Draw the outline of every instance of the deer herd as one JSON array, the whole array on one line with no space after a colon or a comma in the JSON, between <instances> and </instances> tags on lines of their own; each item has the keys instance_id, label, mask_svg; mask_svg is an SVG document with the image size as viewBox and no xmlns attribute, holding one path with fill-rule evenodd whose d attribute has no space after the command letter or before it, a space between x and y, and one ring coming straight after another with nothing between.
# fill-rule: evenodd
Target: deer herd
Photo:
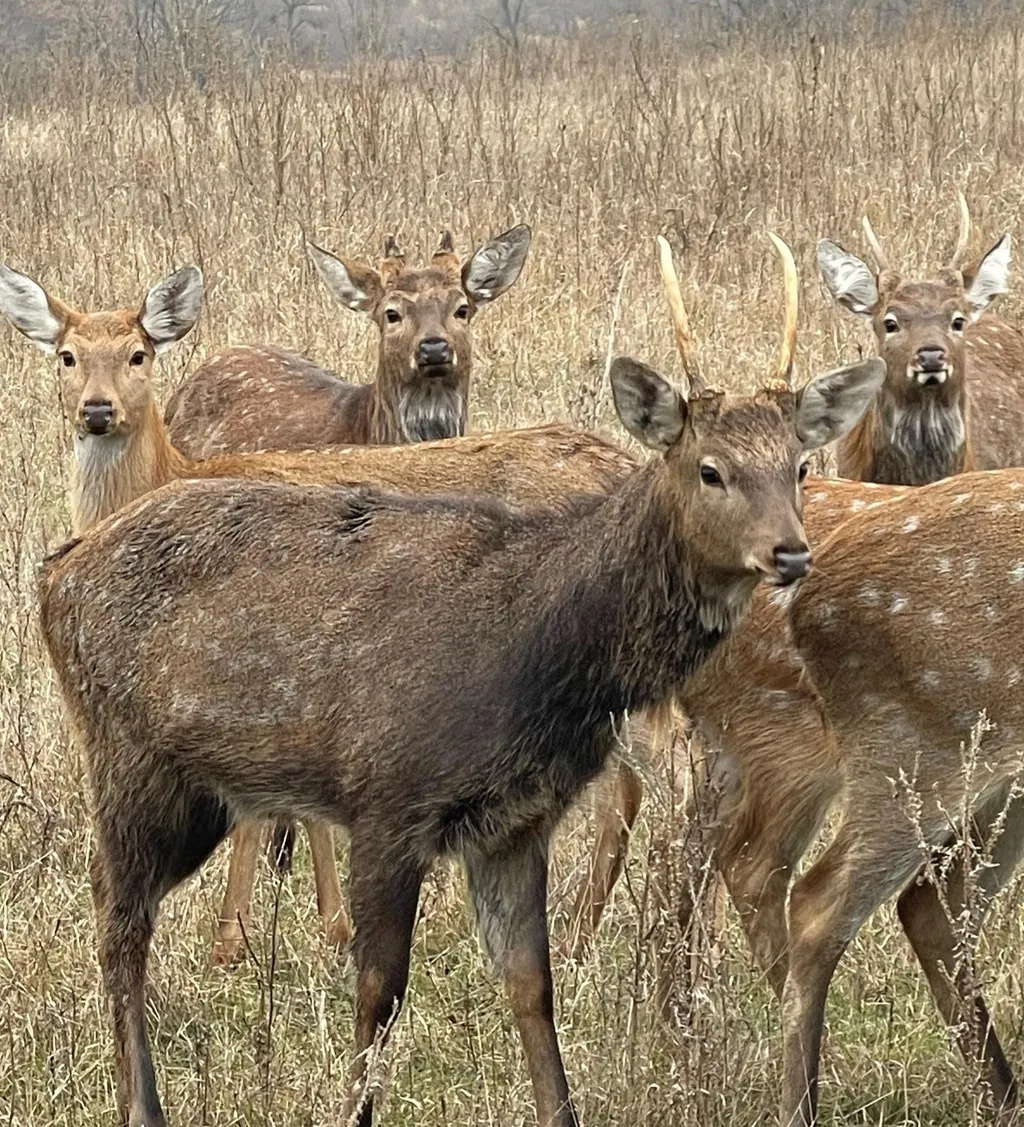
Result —
<instances>
[{"instance_id":1,"label":"deer herd","mask_svg":"<svg viewBox=\"0 0 1024 1127\"><path fill-rule=\"evenodd\" d=\"M473 317L518 280L531 232L518 225L460 261L446 232L427 267L412 268L391 238L379 269L306 245L317 272L344 306L371 315L380 333L378 370L368 382L350 385L305 357L273 347L232 347L202 364L161 411L153 392L153 359L189 333L202 310L202 274L187 266L151 287L136 310L82 313L0 264L0 311L56 362L75 451L69 502L73 538L44 559L38 582L40 627L90 783L94 828L91 877L101 969L113 1025L118 1118L125 1127L165 1127L145 1021L146 966L161 901L231 835L231 865L211 957L226 964L243 955L260 844L274 825L275 856L285 865L294 823L307 830L325 939L350 950L356 971L355 1050L346 1089L346 1123L370 1127L376 1090L367 1055L386 1038L405 992L421 883L437 857L460 856L480 937L508 991L543 1127L578 1124L555 1030L547 919L548 845L561 818L595 780L596 840L571 921L574 954L588 950L623 863L644 790L636 766L617 754L628 729L641 757L658 755L659 720L673 710L699 735L705 761L690 802L712 804L707 843L762 971L782 1004L781 1127L816 1124L820 1041L830 980L845 949L874 909L898 894L898 915L942 1014L968 1057L981 1061L995 1112L1014 1107L1017 1087L955 926L968 896L968 858L949 847L963 837L985 850L983 905L1008 881L1024 849L1024 648L1024 391L1024 335L986 311L1008 283L1010 236L973 261L964 197L953 257L932 278L905 280L892 268L866 218L863 230L878 269L826 239L817 246L822 278L837 303L872 324L879 354L793 384L799 284L791 251L772 235L783 265L785 312L778 362L760 389L744 396L712 390L701 373L668 243L659 238L659 256L684 374L681 386L627 356L609 363L617 418L649 458L563 424L469 436ZM809 475L809 454L836 441L839 479ZM799 865L831 812L837 829L807 869ZM349 839L347 895L336 867L334 826ZM974 742L980 760L966 773L963 749Z\"/></svg>"}]
</instances>

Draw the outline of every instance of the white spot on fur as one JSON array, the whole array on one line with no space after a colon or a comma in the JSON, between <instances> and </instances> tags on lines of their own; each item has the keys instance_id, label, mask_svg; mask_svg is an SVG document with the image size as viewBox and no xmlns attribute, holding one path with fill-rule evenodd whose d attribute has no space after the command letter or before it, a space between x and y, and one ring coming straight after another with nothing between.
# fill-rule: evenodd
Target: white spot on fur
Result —
<instances>
[{"instance_id":1,"label":"white spot on fur","mask_svg":"<svg viewBox=\"0 0 1024 1127\"><path fill-rule=\"evenodd\" d=\"M963 577L969 579L973 579L979 571L980 563L979 559L972 557L964 561Z\"/></svg>"},{"instance_id":2,"label":"white spot on fur","mask_svg":"<svg viewBox=\"0 0 1024 1127\"><path fill-rule=\"evenodd\" d=\"M1007 683L1008 687L1013 687L1020 683L1021 679L1021 671L1016 667L1012 667L1008 673L1007 678Z\"/></svg>"},{"instance_id":3,"label":"white spot on fur","mask_svg":"<svg viewBox=\"0 0 1024 1127\"><path fill-rule=\"evenodd\" d=\"M867 503L862 499L855 499L850 506L851 512L858 512L864 509Z\"/></svg>"},{"instance_id":4,"label":"white spot on fur","mask_svg":"<svg viewBox=\"0 0 1024 1127\"><path fill-rule=\"evenodd\" d=\"M976 679L980 681L985 681L989 680L992 674L992 665L989 659L980 655L976 655L971 658L969 664L972 671Z\"/></svg>"},{"instance_id":5,"label":"white spot on fur","mask_svg":"<svg viewBox=\"0 0 1024 1127\"><path fill-rule=\"evenodd\" d=\"M881 589L877 583L867 583L862 586L859 593L859 601L865 605L870 606L877 606L881 603L882 595Z\"/></svg>"},{"instance_id":6,"label":"white spot on fur","mask_svg":"<svg viewBox=\"0 0 1024 1127\"><path fill-rule=\"evenodd\" d=\"M951 572L952 568L951 558L942 556L936 559L936 568L940 573L947 574Z\"/></svg>"},{"instance_id":7,"label":"white spot on fur","mask_svg":"<svg viewBox=\"0 0 1024 1127\"><path fill-rule=\"evenodd\" d=\"M898 614L905 610L909 604L909 599L899 594L895 594L892 599L890 606L891 614Z\"/></svg>"},{"instance_id":8,"label":"white spot on fur","mask_svg":"<svg viewBox=\"0 0 1024 1127\"><path fill-rule=\"evenodd\" d=\"M821 503L827 500L829 495L826 491L817 491L810 498L813 503Z\"/></svg>"},{"instance_id":9,"label":"white spot on fur","mask_svg":"<svg viewBox=\"0 0 1024 1127\"><path fill-rule=\"evenodd\" d=\"M963 503L969 499L971 495L970 493L958 493L953 498L953 503L958 505Z\"/></svg>"},{"instance_id":10,"label":"white spot on fur","mask_svg":"<svg viewBox=\"0 0 1024 1127\"><path fill-rule=\"evenodd\" d=\"M902 526L902 532L906 534L912 533L918 529L920 525L920 520L918 516L914 515L907 519Z\"/></svg>"},{"instance_id":11,"label":"white spot on fur","mask_svg":"<svg viewBox=\"0 0 1024 1127\"><path fill-rule=\"evenodd\" d=\"M921 684L927 689L934 690L938 689L941 683L941 677L938 671L932 670L923 670L920 675Z\"/></svg>"},{"instance_id":12,"label":"white spot on fur","mask_svg":"<svg viewBox=\"0 0 1024 1127\"><path fill-rule=\"evenodd\" d=\"M1024 582L1024 561L1017 561L1011 569L1009 573L1010 581L1014 584Z\"/></svg>"},{"instance_id":13,"label":"white spot on fur","mask_svg":"<svg viewBox=\"0 0 1024 1127\"><path fill-rule=\"evenodd\" d=\"M947 622L947 617L944 611L937 609L931 611L928 616L930 624L937 627L945 625Z\"/></svg>"}]
</instances>

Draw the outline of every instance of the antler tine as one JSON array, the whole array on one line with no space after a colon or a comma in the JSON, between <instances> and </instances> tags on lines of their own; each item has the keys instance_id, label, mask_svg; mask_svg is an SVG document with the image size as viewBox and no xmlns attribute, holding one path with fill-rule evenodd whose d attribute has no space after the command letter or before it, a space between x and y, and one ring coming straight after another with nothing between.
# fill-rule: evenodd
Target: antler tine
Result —
<instances>
[{"instance_id":1,"label":"antler tine","mask_svg":"<svg viewBox=\"0 0 1024 1127\"><path fill-rule=\"evenodd\" d=\"M878 240L866 214L862 219L862 226L866 240L873 255L879 272L891 269L888 260Z\"/></svg>"},{"instance_id":2,"label":"antler tine","mask_svg":"<svg viewBox=\"0 0 1024 1127\"><path fill-rule=\"evenodd\" d=\"M799 286L796 265L791 251L785 242L772 232L768 232L769 236L780 256L783 265L785 300L785 311L782 338L777 367L777 376L792 390L792 376L795 359L799 302Z\"/></svg>"},{"instance_id":3,"label":"antler tine","mask_svg":"<svg viewBox=\"0 0 1024 1127\"><path fill-rule=\"evenodd\" d=\"M450 230L444 230L441 235L438 247L432 257L432 263L434 267L442 270L453 282L457 282L461 273L461 263L454 250L454 241Z\"/></svg>"},{"instance_id":4,"label":"antler tine","mask_svg":"<svg viewBox=\"0 0 1024 1127\"><path fill-rule=\"evenodd\" d=\"M383 256L384 259L393 259L404 260L404 254L400 249L398 244L396 235L392 233L386 236L384 241Z\"/></svg>"},{"instance_id":5,"label":"antler tine","mask_svg":"<svg viewBox=\"0 0 1024 1127\"><path fill-rule=\"evenodd\" d=\"M950 269L960 270L966 258L971 234L971 218L967 202L962 192L958 188L957 193L960 216L960 223L957 243L950 261Z\"/></svg>"},{"instance_id":6,"label":"antler tine","mask_svg":"<svg viewBox=\"0 0 1024 1127\"><path fill-rule=\"evenodd\" d=\"M450 230L444 230L441 234L440 241L437 249L434 253L434 257L445 254L450 254L454 253L454 243L452 234Z\"/></svg>"},{"instance_id":7,"label":"antler tine","mask_svg":"<svg viewBox=\"0 0 1024 1127\"><path fill-rule=\"evenodd\" d=\"M663 236L657 235L657 242L660 270L672 317L674 334L684 373L688 383L687 394L701 394L706 389L700 374L694 343L680 289L678 277L674 265L670 245Z\"/></svg>"},{"instance_id":8,"label":"antler tine","mask_svg":"<svg viewBox=\"0 0 1024 1127\"><path fill-rule=\"evenodd\" d=\"M392 233L385 237L383 251L383 259L380 269L380 276L386 283L401 272L405 261L405 257L398 244L396 235Z\"/></svg>"}]
</instances>

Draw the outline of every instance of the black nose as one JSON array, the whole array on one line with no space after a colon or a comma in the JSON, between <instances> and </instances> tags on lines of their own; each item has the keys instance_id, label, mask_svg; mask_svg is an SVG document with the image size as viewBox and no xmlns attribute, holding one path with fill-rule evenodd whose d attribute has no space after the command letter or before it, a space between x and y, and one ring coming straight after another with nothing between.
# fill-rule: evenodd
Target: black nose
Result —
<instances>
[{"instance_id":1,"label":"black nose","mask_svg":"<svg viewBox=\"0 0 1024 1127\"><path fill-rule=\"evenodd\" d=\"M783 585L787 585L806 576L810 570L812 562L811 552L805 546L793 547L777 546L774 550L773 557L775 568Z\"/></svg>"},{"instance_id":2,"label":"black nose","mask_svg":"<svg viewBox=\"0 0 1024 1127\"><path fill-rule=\"evenodd\" d=\"M449 341L440 337L430 337L422 339L417 348L417 359L420 367L443 367L451 364L453 357L453 350Z\"/></svg>"},{"instance_id":3,"label":"black nose","mask_svg":"<svg viewBox=\"0 0 1024 1127\"><path fill-rule=\"evenodd\" d=\"M915 362L919 371L925 373L936 373L942 371L947 365L946 351L942 348L921 348L916 353Z\"/></svg>"},{"instance_id":4,"label":"black nose","mask_svg":"<svg viewBox=\"0 0 1024 1127\"><path fill-rule=\"evenodd\" d=\"M109 431L113 418L113 405L108 401L91 401L84 404L81 410L82 420L87 431L92 434L101 435Z\"/></svg>"}]
</instances>

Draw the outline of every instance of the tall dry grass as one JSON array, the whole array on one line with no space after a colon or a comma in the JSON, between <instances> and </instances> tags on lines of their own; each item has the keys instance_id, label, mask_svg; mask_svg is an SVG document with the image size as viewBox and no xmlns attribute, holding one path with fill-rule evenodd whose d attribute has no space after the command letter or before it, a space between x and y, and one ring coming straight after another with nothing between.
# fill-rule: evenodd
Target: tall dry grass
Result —
<instances>
[{"instance_id":1,"label":"tall dry grass","mask_svg":"<svg viewBox=\"0 0 1024 1127\"><path fill-rule=\"evenodd\" d=\"M163 363L164 394L206 355L227 343L273 340L307 351L351 380L370 375L374 341L370 326L333 305L301 256L302 231L338 252L374 257L386 232L423 255L447 226L464 249L515 222L531 222L535 240L521 284L480 318L472 417L475 428L557 419L612 424L602 368L616 293L622 295L614 345L674 372L676 363L654 263L652 235L665 231L675 245L704 363L718 383L748 387L769 371L782 311L778 266L764 232L772 227L793 245L803 275L800 365L804 377L871 345L863 330L831 309L813 269L813 243L824 234L861 248L856 224L866 208L894 260L915 271L943 262L956 236L955 186L966 190L983 241L1017 228L1024 132L1024 50L1015 13L979 7L968 21L934 8L885 32L851 23L829 38L733 36L723 51L696 50L652 30L565 42L525 41L517 52L482 45L458 60L358 60L336 73L274 61L253 69L224 53L199 87L172 56L144 74L55 48L33 68L11 65L0 78L0 257L82 308L136 303L156 276L189 260L205 269L209 298L199 333ZM43 550L65 534L66 441L53 366L8 329L0 332L0 633L0 1124L82 1127L110 1118L113 1104L108 1037L94 954L86 867L91 846L83 782L33 626L33 569ZM249 960L231 975L205 967L224 872L224 853L166 902L153 957L151 1023L165 1101L176 1124L309 1124L334 1121L350 1037L352 999L345 967L321 949L307 870L280 885L266 869L259 887ZM653 1015L648 831L669 806L664 794L651 801L593 958L579 966L556 959L560 1030L584 1123L727 1124L771 1121L779 1060L777 1008L732 926L716 959L700 959L687 1027L663 1031ZM439 878L426 889L409 1003L397 1026L385 1115L389 1124L531 1123L530 1092L511 1019L476 949L454 881ZM823 1077L825 1114L843 1125L963 1123L973 1114L966 1073L953 1053L888 912L864 932L836 981ZM991 924L983 975L1012 1054L1021 1041L1020 917L1011 891ZM557 936L589 841L586 816L576 815L558 844L552 901Z\"/></svg>"}]
</instances>

